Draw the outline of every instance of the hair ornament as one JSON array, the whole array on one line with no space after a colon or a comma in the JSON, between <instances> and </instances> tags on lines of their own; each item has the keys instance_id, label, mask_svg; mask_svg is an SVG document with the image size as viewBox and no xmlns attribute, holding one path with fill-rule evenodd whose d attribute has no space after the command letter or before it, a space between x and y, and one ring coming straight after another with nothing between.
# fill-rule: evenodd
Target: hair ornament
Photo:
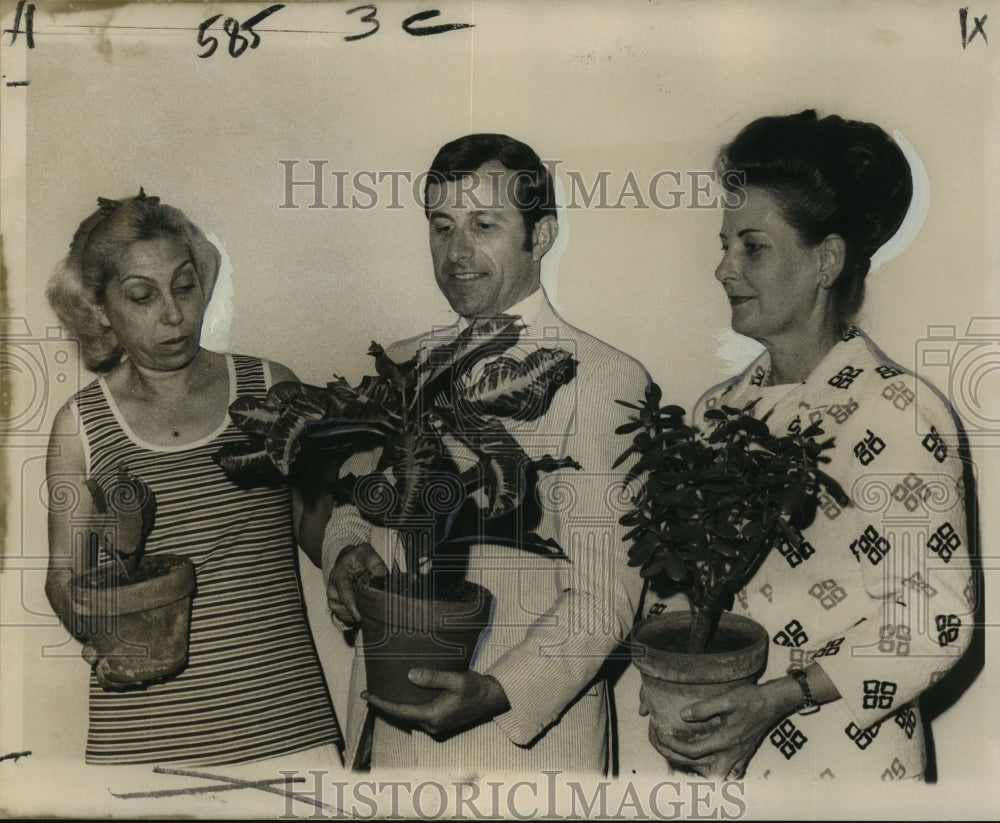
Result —
<instances>
[{"instance_id":1,"label":"hair ornament","mask_svg":"<svg viewBox=\"0 0 1000 823\"><path fill-rule=\"evenodd\" d=\"M144 187L140 187L140 191L135 200L145 202L152 206L158 205L160 200L159 196L147 196L144 191Z\"/></svg>"},{"instance_id":2,"label":"hair ornament","mask_svg":"<svg viewBox=\"0 0 1000 823\"><path fill-rule=\"evenodd\" d=\"M97 200L99 205L99 209L102 215L106 216L117 210L122 205L121 201L98 197Z\"/></svg>"}]
</instances>

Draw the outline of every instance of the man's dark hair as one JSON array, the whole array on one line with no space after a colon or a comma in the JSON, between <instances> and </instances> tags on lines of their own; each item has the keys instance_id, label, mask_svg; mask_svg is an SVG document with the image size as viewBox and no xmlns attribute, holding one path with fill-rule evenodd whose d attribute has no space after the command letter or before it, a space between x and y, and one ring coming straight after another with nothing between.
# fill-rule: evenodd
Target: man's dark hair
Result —
<instances>
[{"instance_id":1,"label":"man's dark hair","mask_svg":"<svg viewBox=\"0 0 1000 823\"><path fill-rule=\"evenodd\" d=\"M506 135L485 133L463 136L446 144L438 151L427 174L423 192L423 204L426 216L430 216L428 191L431 184L442 185L447 181L454 181L474 173L484 164L495 160L514 173L511 190L507 192L508 199L521 211L526 231L525 249L531 249L533 228L545 216L557 216L553 182L548 170L531 147Z\"/></svg>"}]
</instances>

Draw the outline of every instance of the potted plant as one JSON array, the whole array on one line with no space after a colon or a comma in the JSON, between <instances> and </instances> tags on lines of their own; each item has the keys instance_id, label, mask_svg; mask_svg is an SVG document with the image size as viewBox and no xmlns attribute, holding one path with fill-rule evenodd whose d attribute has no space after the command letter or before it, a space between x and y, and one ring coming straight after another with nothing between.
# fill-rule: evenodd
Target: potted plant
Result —
<instances>
[{"instance_id":1,"label":"potted plant","mask_svg":"<svg viewBox=\"0 0 1000 823\"><path fill-rule=\"evenodd\" d=\"M566 557L555 541L543 539L534 532L542 515L534 489L539 473L580 466L569 457L531 459L506 427L508 421L533 421L546 412L556 391L575 377L576 361L565 350L540 347L512 357L520 336L514 318L504 316L479 322L452 343L431 350L426 360L393 361L377 342L369 348L377 370L354 387L341 377L322 387L287 382L273 386L264 399L240 397L230 406L230 416L250 437L249 443L226 447L215 458L237 482L292 481L307 497L323 486L340 503L351 502L371 524L396 530L403 546L404 564L393 563L387 578L359 580L358 600L370 690L392 701L419 702L431 699L434 692L411 685L405 674L414 665L456 670L467 668L481 631L489 622L491 593L465 579L468 548L474 543L502 544L552 557ZM341 477L329 469L353 454L372 450L379 455L371 473Z\"/></svg>"},{"instance_id":2,"label":"potted plant","mask_svg":"<svg viewBox=\"0 0 1000 823\"><path fill-rule=\"evenodd\" d=\"M823 431L818 421L799 431L776 437L767 426L769 413L760 419L753 417L755 402L741 409L723 405L705 411L706 431L684 423L685 410L675 405L661 406L662 391L653 383L641 405L617 401L636 411L629 422L619 427L618 434L633 434L631 446L619 458L619 464L636 455L629 478L643 478L630 510L621 520L630 530L629 564L638 567L647 584L660 594L685 593L691 609L649 617L636 623L632 633L632 660L643 675L642 704L651 715L650 735L669 747L670 737L686 742L714 732L725 720L719 716L700 724L680 720L679 711L684 706L727 690L741 682L754 682L765 668L769 638L762 626L731 611L736 593L747 584L773 547L786 545L797 550L803 549L803 532L816 516L818 491L825 490L845 507L850 502L838 483L818 467L830 459L822 453L833 446L833 439L817 442Z\"/></svg>"},{"instance_id":3,"label":"potted plant","mask_svg":"<svg viewBox=\"0 0 1000 823\"><path fill-rule=\"evenodd\" d=\"M155 521L155 499L149 485L123 468L116 473L108 493L92 478L86 482L98 514L89 520L87 531L87 570L71 578L71 595L76 625L98 658L94 664L99 681L107 689L127 689L172 676L186 665L191 601L195 580L193 565L188 558L170 554L144 555L144 546ZM102 547L108 559L99 562Z\"/></svg>"}]
</instances>

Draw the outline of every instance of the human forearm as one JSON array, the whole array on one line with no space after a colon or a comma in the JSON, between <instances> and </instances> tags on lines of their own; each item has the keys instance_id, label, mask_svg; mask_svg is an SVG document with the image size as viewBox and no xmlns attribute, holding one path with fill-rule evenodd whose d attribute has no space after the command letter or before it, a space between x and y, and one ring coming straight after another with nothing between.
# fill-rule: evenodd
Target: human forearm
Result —
<instances>
[{"instance_id":1,"label":"human forearm","mask_svg":"<svg viewBox=\"0 0 1000 823\"><path fill-rule=\"evenodd\" d=\"M73 616L70 582L72 577L72 571L67 569L56 569L50 568L46 576L45 589L46 596L53 610L64 627L75 637L81 640L85 640L85 636Z\"/></svg>"}]
</instances>

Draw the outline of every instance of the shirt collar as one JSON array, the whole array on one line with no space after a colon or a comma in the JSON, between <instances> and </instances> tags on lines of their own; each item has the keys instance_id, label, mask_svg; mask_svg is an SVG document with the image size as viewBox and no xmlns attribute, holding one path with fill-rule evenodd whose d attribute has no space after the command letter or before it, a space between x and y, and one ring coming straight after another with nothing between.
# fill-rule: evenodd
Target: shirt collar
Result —
<instances>
[{"instance_id":1,"label":"shirt collar","mask_svg":"<svg viewBox=\"0 0 1000 823\"><path fill-rule=\"evenodd\" d=\"M527 327L537 316L541 308L544 297L543 289L539 287L527 297L503 312L503 314L519 317L516 324L519 329ZM457 323L457 331L461 334L469 325L469 319L459 316Z\"/></svg>"}]
</instances>

